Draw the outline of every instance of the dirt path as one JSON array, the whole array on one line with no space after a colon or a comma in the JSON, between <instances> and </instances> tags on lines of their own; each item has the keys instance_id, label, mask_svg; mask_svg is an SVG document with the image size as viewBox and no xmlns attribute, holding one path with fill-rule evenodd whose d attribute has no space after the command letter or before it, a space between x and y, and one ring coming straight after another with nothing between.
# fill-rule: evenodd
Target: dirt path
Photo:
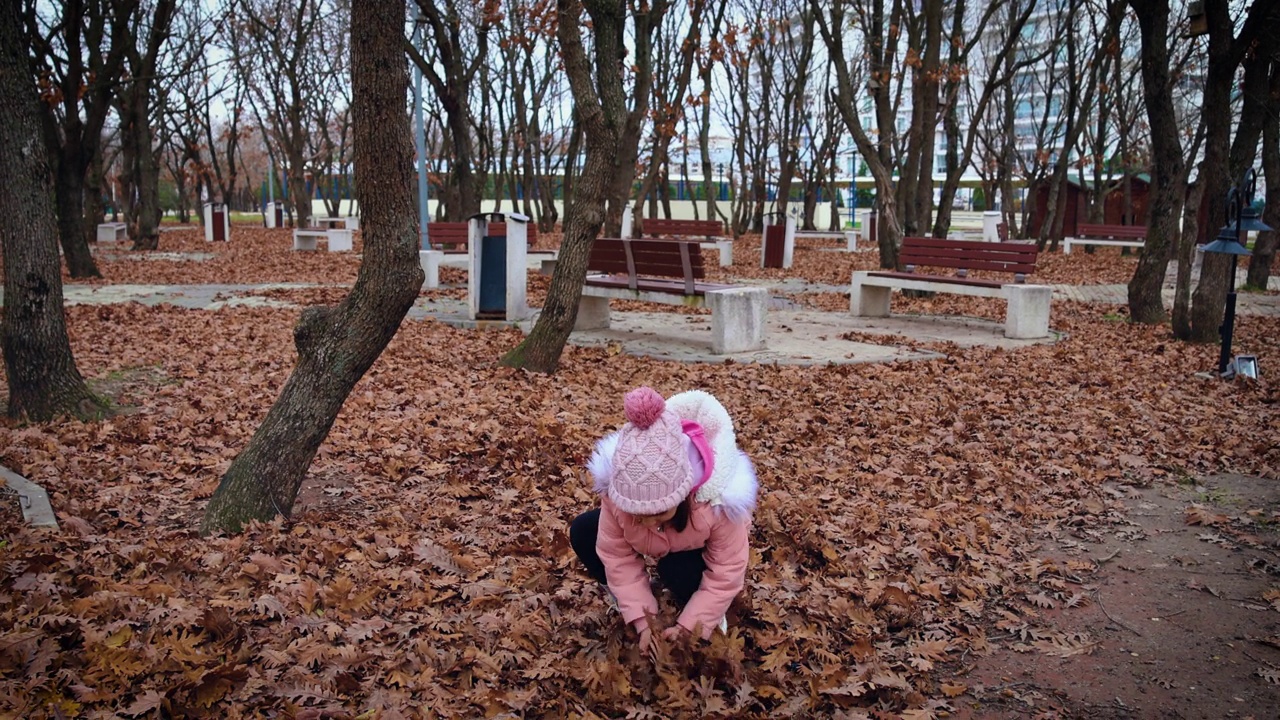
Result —
<instances>
[{"instance_id":1,"label":"dirt path","mask_svg":"<svg viewBox=\"0 0 1280 720\"><path fill-rule=\"evenodd\" d=\"M1280 483L1244 476L1217 476L1194 484L1112 489L1128 520L1111 526L1069 528L1049 533L1037 556L1052 559L1058 576L1065 578L1063 593L1039 592L1037 603L1045 606L1037 623L1013 622L992 631L997 651L958 666L956 680L969 688L954 701L961 717L988 718L1280 718Z\"/></svg>"}]
</instances>

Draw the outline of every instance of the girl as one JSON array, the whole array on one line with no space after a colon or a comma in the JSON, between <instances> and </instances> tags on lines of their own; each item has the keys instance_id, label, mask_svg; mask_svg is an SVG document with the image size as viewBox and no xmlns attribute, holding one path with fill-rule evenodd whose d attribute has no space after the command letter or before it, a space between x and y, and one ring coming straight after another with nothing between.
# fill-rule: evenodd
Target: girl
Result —
<instances>
[{"instance_id":1,"label":"girl","mask_svg":"<svg viewBox=\"0 0 1280 720\"><path fill-rule=\"evenodd\" d=\"M602 506L577 517L570 526L571 544L593 578L607 586L625 622L637 630L642 648L650 647L654 631L649 620L658 610L642 555L656 557L658 575L683 609L676 625L662 632L665 639L696 630L706 640L716 628L727 630L725 612L744 584L749 551L748 536L758 485L751 461L737 448L732 422L723 406L707 392L687 391L665 400L651 388L641 387L626 394L623 402L627 423L619 430L598 441L588 465Z\"/></svg>"}]
</instances>

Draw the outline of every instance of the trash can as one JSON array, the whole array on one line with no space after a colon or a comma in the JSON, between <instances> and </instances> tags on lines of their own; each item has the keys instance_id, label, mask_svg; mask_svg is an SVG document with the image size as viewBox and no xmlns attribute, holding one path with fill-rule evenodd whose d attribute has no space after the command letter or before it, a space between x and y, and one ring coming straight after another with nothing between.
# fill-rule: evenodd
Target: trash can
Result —
<instances>
[{"instance_id":1,"label":"trash can","mask_svg":"<svg viewBox=\"0 0 1280 720\"><path fill-rule=\"evenodd\" d=\"M793 236L795 219L782 212L773 212L764 214L764 231L762 239L761 256L761 268L785 269L790 267L789 236Z\"/></svg>"},{"instance_id":2,"label":"trash can","mask_svg":"<svg viewBox=\"0 0 1280 720\"><path fill-rule=\"evenodd\" d=\"M867 214L867 225L864 233L866 240L877 248L879 243L878 226L878 210L872 209Z\"/></svg>"},{"instance_id":3,"label":"trash can","mask_svg":"<svg viewBox=\"0 0 1280 720\"><path fill-rule=\"evenodd\" d=\"M229 213L225 204L217 203L205 203L204 208L205 234L207 242L225 242L229 240Z\"/></svg>"},{"instance_id":4,"label":"trash can","mask_svg":"<svg viewBox=\"0 0 1280 720\"><path fill-rule=\"evenodd\" d=\"M473 320L522 320L528 316L527 299L527 217L519 214L482 213L468 218L468 238L469 272L468 285L470 314Z\"/></svg>"}]
</instances>

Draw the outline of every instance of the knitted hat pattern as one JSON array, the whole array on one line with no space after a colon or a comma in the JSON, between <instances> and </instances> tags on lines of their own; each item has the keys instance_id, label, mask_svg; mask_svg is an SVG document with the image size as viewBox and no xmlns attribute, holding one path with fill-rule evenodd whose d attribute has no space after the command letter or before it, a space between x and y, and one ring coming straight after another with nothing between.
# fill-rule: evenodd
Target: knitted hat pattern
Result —
<instances>
[{"instance_id":1,"label":"knitted hat pattern","mask_svg":"<svg viewBox=\"0 0 1280 720\"><path fill-rule=\"evenodd\" d=\"M650 387L641 387L627 393L624 399L624 412L628 422L621 430L613 460L614 475L607 494L618 509L629 514L644 515L661 514L677 506L692 490L694 480L683 438L681 421L675 413L667 409L665 399Z\"/></svg>"}]
</instances>

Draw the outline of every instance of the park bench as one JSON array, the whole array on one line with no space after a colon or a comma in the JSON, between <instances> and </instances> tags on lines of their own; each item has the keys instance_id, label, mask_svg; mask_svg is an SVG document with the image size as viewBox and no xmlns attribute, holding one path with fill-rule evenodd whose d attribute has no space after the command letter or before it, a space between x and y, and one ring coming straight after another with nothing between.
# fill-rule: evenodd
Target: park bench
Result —
<instances>
[{"instance_id":1,"label":"park bench","mask_svg":"<svg viewBox=\"0 0 1280 720\"><path fill-rule=\"evenodd\" d=\"M352 251L353 247L353 231L349 229L305 228L296 228L292 231L293 237L293 251L317 251L317 241L321 240L325 241L328 252Z\"/></svg>"},{"instance_id":2,"label":"park bench","mask_svg":"<svg viewBox=\"0 0 1280 720\"><path fill-rule=\"evenodd\" d=\"M575 329L582 330L607 328L609 324L609 299L621 299L697 307L707 307L711 309L712 353L719 354L753 351L764 348L766 309L768 294L766 289L704 282L705 266L699 242L678 240L598 238L594 242L589 258Z\"/></svg>"},{"instance_id":3,"label":"park bench","mask_svg":"<svg viewBox=\"0 0 1280 720\"><path fill-rule=\"evenodd\" d=\"M355 231L360 229L360 219L356 216L327 216L323 217L317 217L313 220L318 226L332 229L341 224L343 228L350 230Z\"/></svg>"},{"instance_id":4,"label":"park bench","mask_svg":"<svg viewBox=\"0 0 1280 720\"><path fill-rule=\"evenodd\" d=\"M126 239L127 233L127 225L123 222L107 222L98 225L96 231L96 240L101 242L104 241L118 241Z\"/></svg>"},{"instance_id":5,"label":"park bench","mask_svg":"<svg viewBox=\"0 0 1280 720\"><path fill-rule=\"evenodd\" d=\"M690 220L651 218L644 220L643 234L651 237L673 239L701 237L703 242L714 244L720 255L719 262L720 266L727 267L732 265L732 239L725 236L722 223L718 220Z\"/></svg>"},{"instance_id":6,"label":"park bench","mask_svg":"<svg viewBox=\"0 0 1280 720\"><path fill-rule=\"evenodd\" d=\"M1073 245L1095 245L1142 248L1145 242L1146 226L1095 224L1081 223L1078 227L1076 236L1065 238L1063 244L1063 254L1069 254Z\"/></svg>"},{"instance_id":7,"label":"park bench","mask_svg":"<svg viewBox=\"0 0 1280 720\"><path fill-rule=\"evenodd\" d=\"M1035 269L1037 250L1034 244L976 242L907 237L903 241L899 261L907 272L877 271L860 271L853 274L850 303L853 316L889 317L891 292L894 288L1000 298L1007 302L1005 329L1005 337L1020 339L1048 337L1051 287L1025 284L1025 277ZM1013 281L969 277L969 271L987 271L1013 274ZM958 270L954 276L933 275L914 272L917 267L938 267Z\"/></svg>"}]
</instances>

